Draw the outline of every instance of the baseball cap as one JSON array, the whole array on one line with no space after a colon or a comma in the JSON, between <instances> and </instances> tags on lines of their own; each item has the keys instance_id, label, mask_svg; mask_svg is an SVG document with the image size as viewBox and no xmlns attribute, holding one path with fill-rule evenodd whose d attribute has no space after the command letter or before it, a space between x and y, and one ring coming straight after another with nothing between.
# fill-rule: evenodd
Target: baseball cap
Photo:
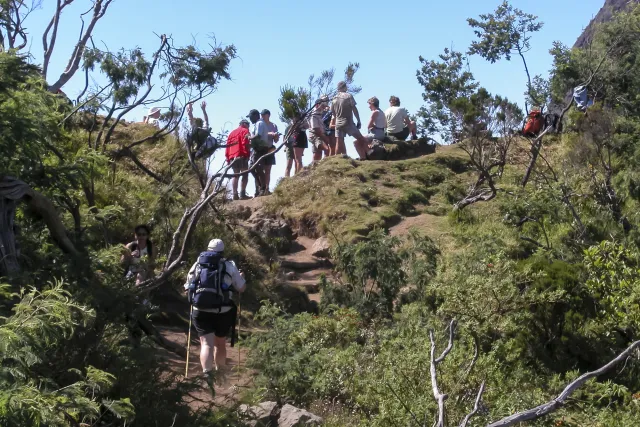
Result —
<instances>
[{"instance_id":1,"label":"baseball cap","mask_svg":"<svg viewBox=\"0 0 640 427\"><path fill-rule=\"evenodd\" d=\"M256 114L260 114L258 110L256 109L252 109L246 117L251 117L251 116Z\"/></svg>"},{"instance_id":2,"label":"baseball cap","mask_svg":"<svg viewBox=\"0 0 640 427\"><path fill-rule=\"evenodd\" d=\"M222 240L218 239L212 239L209 243L207 249L211 251L218 252L223 252L224 250L224 244Z\"/></svg>"},{"instance_id":3,"label":"baseball cap","mask_svg":"<svg viewBox=\"0 0 640 427\"><path fill-rule=\"evenodd\" d=\"M268 114L270 115L271 114L269 110L267 109L263 109L261 113L259 114L263 115Z\"/></svg>"}]
</instances>

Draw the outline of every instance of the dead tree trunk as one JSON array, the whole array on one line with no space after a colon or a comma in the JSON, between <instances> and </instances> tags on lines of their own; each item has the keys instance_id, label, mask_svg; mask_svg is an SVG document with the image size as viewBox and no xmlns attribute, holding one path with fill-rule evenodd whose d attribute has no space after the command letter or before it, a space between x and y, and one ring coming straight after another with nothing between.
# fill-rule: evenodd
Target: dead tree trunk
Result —
<instances>
[{"instance_id":1,"label":"dead tree trunk","mask_svg":"<svg viewBox=\"0 0 640 427\"><path fill-rule=\"evenodd\" d=\"M2 254L2 259L0 263L0 274L6 274L19 271L18 254L15 231L15 211L18 201L24 201L27 205L29 211L44 221L54 241L63 252L76 256L80 255L73 243L69 238L66 230L54 206L49 199L33 189L25 183L12 177L0 176L0 250Z\"/></svg>"}]
</instances>

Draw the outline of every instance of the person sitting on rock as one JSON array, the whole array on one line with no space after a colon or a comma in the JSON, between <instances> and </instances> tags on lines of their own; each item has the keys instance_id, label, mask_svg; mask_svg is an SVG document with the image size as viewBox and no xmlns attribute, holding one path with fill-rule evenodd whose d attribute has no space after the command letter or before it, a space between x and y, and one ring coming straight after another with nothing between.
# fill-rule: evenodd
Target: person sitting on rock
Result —
<instances>
[{"instance_id":1,"label":"person sitting on rock","mask_svg":"<svg viewBox=\"0 0 640 427\"><path fill-rule=\"evenodd\" d=\"M367 101L369 106L369 108L372 112L370 120L367 127L369 132L365 137L371 143L375 139L380 141L384 140L385 134L385 128L387 127L387 123L385 115L383 111L379 107L379 99L374 96Z\"/></svg>"},{"instance_id":2,"label":"person sitting on rock","mask_svg":"<svg viewBox=\"0 0 640 427\"><path fill-rule=\"evenodd\" d=\"M404 108L400 106L400 99L395 96L391 96L389 102L390 102L390 106L385 112L387 127L386 135L403 141L411 134L413 139L417 139L417 130L415 121L411 121L408 111Z\"/></svg>"}]
</instances>

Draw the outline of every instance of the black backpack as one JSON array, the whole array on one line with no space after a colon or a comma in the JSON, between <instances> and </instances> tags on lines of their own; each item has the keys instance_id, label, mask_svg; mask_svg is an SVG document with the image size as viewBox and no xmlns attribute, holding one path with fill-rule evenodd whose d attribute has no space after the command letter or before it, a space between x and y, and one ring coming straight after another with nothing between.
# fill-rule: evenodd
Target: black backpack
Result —
<instances>
[{"instance_id":1,"label":"black backpack","mask_svg":"<svg viewBox=\"0 0 640 427\"><path fill-rule=\"evenodd\" d=\"M226 261L218 252L205 251L199 255L194 284L189 293L189 301L195 308L202 309L217 309L227 306L233 306L233 302L231 299L232 286L225 283L223 278L228 274L226 271Z\"/></svg>"}]
</instances>

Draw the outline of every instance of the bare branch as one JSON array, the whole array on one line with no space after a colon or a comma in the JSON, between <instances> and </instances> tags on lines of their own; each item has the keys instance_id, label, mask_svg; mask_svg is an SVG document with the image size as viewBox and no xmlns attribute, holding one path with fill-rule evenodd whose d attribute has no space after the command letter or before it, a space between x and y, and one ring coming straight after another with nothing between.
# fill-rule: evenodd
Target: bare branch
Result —
<instances>
[{"instance_id":1,"label":"bare branch","mask_svg":"<svg viewBox=\"0 0 640 427\"><path fill-rule=\"evenodd\" d=\"M78 69L80 64L81 59L87 44L97 23L106 13L113 0L95 0L92 18L86 30L81 34L67 65L67 66L56 82L49 87L49 91L56 93L59 90L71 79Z\"/></svg>"},{"instance_id":2,"label":"bare branch","mask_svg":"<svg viewBox=\"0 0 640 427\"><path fill-rule=\"evenodd\" d=\"M47 73L50 61L56 42L60 17L63 9L75 0L57 0L56 9L51 19L42 36L42 40L44 56L42 68L42 74L44 79L46 80ZM49 38L49 33L51 30L51 35Z\"/></svg>"},{"instance_id":3,"label":"bare branch","mask_svg":"<svg viewBox=\"0 0 640 427\"><path fill-rule=\"evenodd\" d=\"M485 382L483 381L479 389L475 402L473 410L468 414L465 417L461 423L459 427L466 427L469 421L479 410L480 401L485 388Z\"/></svg>"},{"instance_id":4,"label":"bare branch","mask_svg":"<svg viewBox=\"0 0 640 427\"><path fill-rule=\"evenodd\" d=\"M435 426L438 427L445 427L445 410L444 403L448 396L440 392L437 380L437 366L442 360L438 361L435 357L436 347L433 330L429 330L429 335L431 343L430 360L430 371L433 393L434 397L438 404L438 417ZM447 350L442 354L446 357Z\"/></svg>"},{"instance_id":5,"label":"bare branch","mask_svg":"<svg viewBox=\"0 0 640 427\"><path fill-rule=\"evenodd\" d=\"M456 320L455 319L450 321L449 328L449 341L448 345L442 353L435 361L436 365L437 364L441 363L451 350L453 346L455 328L457 324Z\"/></svg>"},{"instance_id":6,"label":"bare branch","mask_svg":"<svg viewBox=\"0 0 640 427\"><path fill-rule=\"evenodd\" d=\"M565 389L555 399L531 409L511 415L498 421L491 423L486 427L505 427L515 425L525 421L535 420L553 412L560 408L571 395L580 387L589 380L599 376L609 371L618 364L629 357L633 351L640 347L640 340L633 343L624 351L608 363L597 370L585 373L565 387Z\"/></svg>"}]
</instances>

